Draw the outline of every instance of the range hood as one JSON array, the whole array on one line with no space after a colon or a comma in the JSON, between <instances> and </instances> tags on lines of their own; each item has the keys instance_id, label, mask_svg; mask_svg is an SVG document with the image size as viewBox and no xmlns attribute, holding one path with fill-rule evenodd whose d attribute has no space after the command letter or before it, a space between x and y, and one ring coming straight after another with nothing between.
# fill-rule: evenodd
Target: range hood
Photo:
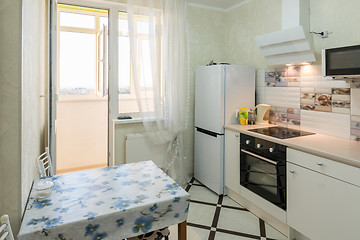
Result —
<instances>
[{"instance_id":1,"label":"range hood","mask_svg":"<svg viewBox=\"0 0 360 240\"><path fill-rule=\"evenodd\" d=\"M312 47L312 40L309 29L310 21L310 0L282 0L282 30L280 31L274 32L259 36L255 38L257 44L266 60L267 65L299 64L305 62L315 62L315 56Z\"/></svg>"}]
</instances>

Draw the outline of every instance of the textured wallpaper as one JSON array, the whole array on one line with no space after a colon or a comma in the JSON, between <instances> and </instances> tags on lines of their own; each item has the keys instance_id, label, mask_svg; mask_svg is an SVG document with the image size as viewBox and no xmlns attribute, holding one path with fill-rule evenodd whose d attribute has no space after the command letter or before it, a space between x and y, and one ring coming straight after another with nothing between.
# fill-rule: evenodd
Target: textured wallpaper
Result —
<instances>
[{"instance_id":1,"label":"textured wallpaper","mask_svg":"<svg viewBox=\"0 0 360 240\"><path fill-rule=\"evenodd\" d=\"M310 30L315 32L328 31L333 33L327 38L322 38L317 35L313 35L313 39L315 54L316 52L317 63L321 63L321 58L320 54L322 49L336 47L360 44L360 33L358 25L360 21L360 16L359 12L360 8L360 1L356 0L348 0L344 1L332 0L310 0L310 7L311 11L310 16Z\"/></svg>"},{"instance_id":2,"label":"textured wallpaper","mask_svg":"<svg viewBox=\"0 0 360 240\"><path fill-rule=\"evenodd\" d=\"M1 118L0 131L0 211L0 215L6 213L10 216L13 229L16 234L20 226L21 212L20 204L21 202L21 195L20 191L21 183L21 140L20 136L21 132L21 62L21 33L19 30L21 27L21 1L17 0L1 0L0 3L0 88L0 114Z\"/></svg>"},{"instance_id":3,"label":"textured wallpaper","mask_svg":"<svg viewBox=\"0 0 360 240\"><path fill-rule=\"evenodd\" d=\"M234 64L240 64L253 65L259 68L263 68L267 67L264 59L255 43L255 37L259 35L281 30L281 22L282 18L281 13L282 8L281 4L282 0L252 0L231 11L224 13L225 17L224 28L227 32L224 36L226 48L226 60ZM360 31L357 30L357 23L360 22L360 16L358 12L360 8L360 1L356 0L339 1L335 0L310 0L310 30L316 32L327 31L331 32L328 38L322 38L318 35L312 35L313 41L313 45L317 60L317 64L321 64L321 49L342 46L355 45L360 43Z\"/></svg>"},{"instance_id":4,"label":"textured wallpaper","mask_svg":"<svg viewBox=\"0 0 360 240\"><path fill-rule=\"evenodd\" d=\"M225 50L225 54L227 61L233 64L247 65L251 65L262 68L266 66L265 61L258 47L255 42L255 37L259 35L281 30L281 0L254 0L244 4L237 8L225 13L225 21L222 27L225 29L224 44L226 46Z\"/></svg>"},{"instance_id":5,"label":"textured wallpaper","mask_svg":"<svg viewBox=\"0 0 360 240\"><path fill-rule=\"evenodd\" d=\"M23 2L23 27L22 36L23 34L22 64L22 109L21 154L21 166L22 170L21 174L22 190L21 201L22 211L24 210L32 184L33 179L38 177L38 170L36 166L36 159L41 153L45 151L44 144L45 118L45 106L47 99L39 96L44 94L46 80L48 79L46 70L47 62L45 48L46 50L46 34L47 22L46 11L47 7L44 1L30 0Z\"/></svg>"}]
</instances>

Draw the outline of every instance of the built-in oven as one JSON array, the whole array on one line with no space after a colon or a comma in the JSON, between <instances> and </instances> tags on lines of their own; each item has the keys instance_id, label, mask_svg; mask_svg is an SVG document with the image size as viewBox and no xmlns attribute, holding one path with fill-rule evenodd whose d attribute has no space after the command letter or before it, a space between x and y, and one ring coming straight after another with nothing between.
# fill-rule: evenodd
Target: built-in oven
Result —
<instances>
[{"instance_id":1,"label":"built-in oven","mask_svg":"<svg viewBox=\"0 0 360 240\"><path fill-rule=\"evenodd\" d=\"M244 134L240 134L240 184L254 193L269 201L282 209L286 210L286 146Z\"/></svg>"}]
</instances>

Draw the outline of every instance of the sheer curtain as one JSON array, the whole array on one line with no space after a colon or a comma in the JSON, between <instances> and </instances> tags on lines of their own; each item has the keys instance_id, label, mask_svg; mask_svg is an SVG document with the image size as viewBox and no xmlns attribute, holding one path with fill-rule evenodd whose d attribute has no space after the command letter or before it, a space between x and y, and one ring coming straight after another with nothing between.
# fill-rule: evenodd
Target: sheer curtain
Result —
<instances>
[{"instance_id":1,"label":"sheer curtain","mask_svg":"<svg viewBox=\"0 0 360 240\"><path fill-rule=\"evenodd\" d=\"M185 184L187 176L185 176L184 163L183 134L187 126L189 103L188 51L186 24L186 18L187 0L128 0L128 15L130 46L131 70L140 113L147 135L154 145L167 144L168 148L166 161L159 166L163 169L180 184Z\"/></svg>"}]
</instances>

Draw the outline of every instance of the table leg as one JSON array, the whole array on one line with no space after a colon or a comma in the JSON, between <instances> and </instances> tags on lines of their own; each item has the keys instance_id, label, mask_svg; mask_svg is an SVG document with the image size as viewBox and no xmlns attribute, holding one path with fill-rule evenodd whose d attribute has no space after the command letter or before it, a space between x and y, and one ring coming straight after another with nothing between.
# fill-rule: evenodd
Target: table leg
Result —
<instances>
[{"instance_id":1,"label":"table leg","mask_svg":"<svg viewBox=\"0 0 360 240\"><path fill-rule=\"evenodd\" d=\"M186 225L187 227L186 221L183 222L178 224L178 240L186 240L187 238L187 230Z\"/></svg>"}]
</instances>

